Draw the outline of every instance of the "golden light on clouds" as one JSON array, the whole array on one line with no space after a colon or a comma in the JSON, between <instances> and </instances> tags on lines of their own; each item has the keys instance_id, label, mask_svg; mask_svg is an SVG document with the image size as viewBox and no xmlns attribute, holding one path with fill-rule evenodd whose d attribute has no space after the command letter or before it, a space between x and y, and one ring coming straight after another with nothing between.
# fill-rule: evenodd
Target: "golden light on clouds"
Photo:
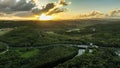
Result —
<instances>
[{"instance_id":1,"label":"golden light on clouds","mask_svg":"<svg viewBox=\"0 0 120 68\"><path fill-rule=\"evenodd\" d=\"M38 20L34 17L22 17L13 16L9 17L0 17L0 20Z\"/></svg>"}]
</instances>

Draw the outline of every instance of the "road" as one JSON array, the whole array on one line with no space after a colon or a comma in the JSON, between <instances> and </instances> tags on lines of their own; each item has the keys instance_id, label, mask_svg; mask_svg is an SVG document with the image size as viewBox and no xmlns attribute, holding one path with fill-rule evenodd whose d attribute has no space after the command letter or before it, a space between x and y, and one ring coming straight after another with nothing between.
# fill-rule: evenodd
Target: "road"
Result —
<instances>
[{"instance_id":1,"label":"road","mask_svg":"<svg viewBox=\"0 0 120 68\"><path fill-rule=\"evenodd\" d=\"M0 55L3 54L4 54L9 51L9 47L10 46L6 45L6 50L0 53Z\"/></svg>"}]
</instances>

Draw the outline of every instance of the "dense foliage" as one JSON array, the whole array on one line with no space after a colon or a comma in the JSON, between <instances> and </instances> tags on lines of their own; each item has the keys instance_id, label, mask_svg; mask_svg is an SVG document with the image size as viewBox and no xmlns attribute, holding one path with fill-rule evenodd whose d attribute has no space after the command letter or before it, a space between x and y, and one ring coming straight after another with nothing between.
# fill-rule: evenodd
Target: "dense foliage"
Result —
<instances>
[{"instance_id":1,"label":"dense foliage","mask_svg":"<svg viewBox=\"0 0 120 68\"><path fill-rule=\"evenodd\" d=\"M71 60L68 61L62 64L57 66L56 68L120 68L120 57L117 56L113 50L109 49L94 49L92 53L89 53L86 49L86 51L83 55L79 56L76 57Z\"/></svg>"},{"instance_id":2,"label":"dense foliage","mask_svg":"<svg viewBox=\"0 0 120 68\"><path fill-rule=\"evenodd\" d=\"M87 35L91 35L91 40L88 41L95 43L96 45L103 46L119 47L120 47L120 30L119 32L120 25L119 21L115 22L114 22L106 24L100 24L87 27L83 30L80 32ZM95 29L95 31L91 31L94 29Z\"/></svg>"},{"instance_id":3,"label":"dense foliage","mask_svg":"<svg viewBox=\"0 0 120 68\"><path fill-rule=\"evenodd\" d=\"M7 44L0 42L0 52L5 51L7 47Z\"/></svg>"},{"instance_id":4,"label":"dense foliage","mask_svg":"<svg viewBox=\"0 0 120 68\"><path fill-rule=\"evenodd\" d=\"M27 27L23 26L25 27L20 27L15 29L8 33L0 37L0 40L4 42L9 44L11 46L18 47L22 46L20 47L26 46L24 47L31 46L41 46L51 44L59 43L60 42L64 42L67 37L63 35L53 34L55 33L52 34L48 33L50 34L43 32L41 32L41 30L37 28L31 27Z\"/></svg>"},{"instance_id":5,"label":"dense foliage","mask_svg":"<svg viewBox=\"0 0 120 68\"><path fill-rule=\"evenodd\" d=\"M120 57L119 57L115 54L114 50L108 49L94 49L92 53L88 53L90 52L86 50L86 51L83 55L72 58L76 55L78 50L77 48L69 46L68 44L88 45L91 43L92 43L99 46L106 47L120 47L120 30L119 32L120 26L120 21L114 20L107 21L105 20L73 20L71 21L0 21L0 29L5 29L3 28L12 29L9 31L1 31L0 38L0 53L6 50L7 46L9 47L8 51L2 54L0 54L0 68L37 68L35 67L42 68L53 68L53 66L55 66L60 63L63 63L63 64L60 65L56 67L59 68L120 68ZM69 60L69 61L66 62L64 64L63 61ZM64 46L60 46L63 45L68 45L68 47ZM74 58L71 60L68 59Z\"/></svg>"},{"instance_id":6,"label":"dense foliage","mask_svg":"<svg viewBox=\"0 0 120 68\"><path fill-rule=\"evenodd\" d=\"M53 46L49 47L41 48L11 48L8 53L2 54L0 56L0 68L31 68L40 67L44 68L44 67L49 65L49 68L51 65L51 68L54 64L56 65L75 56L77 53L77 48L70 47L60 46L51 47Z\"/></svg>"}]
</instances>

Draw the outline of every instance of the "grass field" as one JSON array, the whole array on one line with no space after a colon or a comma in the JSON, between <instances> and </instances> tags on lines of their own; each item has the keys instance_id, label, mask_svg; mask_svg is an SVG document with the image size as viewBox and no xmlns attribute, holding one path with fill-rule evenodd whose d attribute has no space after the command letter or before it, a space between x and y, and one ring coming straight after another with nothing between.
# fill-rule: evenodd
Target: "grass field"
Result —
<instances>
[{"instance_id":1,"label":"grass field","mask_svg":"<svg viewBox=\"0 0 120 68\"><path fill-rule=\"evenodd\" d=\"M33 57L37 55L39 54L37 53L41 53L39 51L41 50L36 49L34 50L30 50L32 51L25 52L22 54L21 55L22 58L28 58Z\"/></svg>"},{"instance_id":2,"label":"grass field","mask_svg":"<svg viewBox=\"0 0 120 68\"><path fill-rule=\"evenodd\" d=\"M5 29L0 29L0 36L5 34L11 31L12 30L14 29L11 28L3 28Z\"/></svg>"}]
</instances>

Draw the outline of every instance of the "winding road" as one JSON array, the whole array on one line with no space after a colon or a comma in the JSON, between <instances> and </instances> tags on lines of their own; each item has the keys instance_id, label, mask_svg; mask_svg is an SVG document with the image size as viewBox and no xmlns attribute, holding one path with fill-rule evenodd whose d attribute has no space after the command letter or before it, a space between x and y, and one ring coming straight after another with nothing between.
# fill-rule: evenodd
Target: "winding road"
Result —
<instances>
[{"instance_id":1,"label":"winding road","mask_svg":"<svg viewBox=\"0 0 120 68\"><path fill-rule=\"evenodd\" d=\"M9 51L9 47L10 46L6 45L6 50L1 52L0 55L3 54L4 54Z\"/></svg>"}]
</instances>

